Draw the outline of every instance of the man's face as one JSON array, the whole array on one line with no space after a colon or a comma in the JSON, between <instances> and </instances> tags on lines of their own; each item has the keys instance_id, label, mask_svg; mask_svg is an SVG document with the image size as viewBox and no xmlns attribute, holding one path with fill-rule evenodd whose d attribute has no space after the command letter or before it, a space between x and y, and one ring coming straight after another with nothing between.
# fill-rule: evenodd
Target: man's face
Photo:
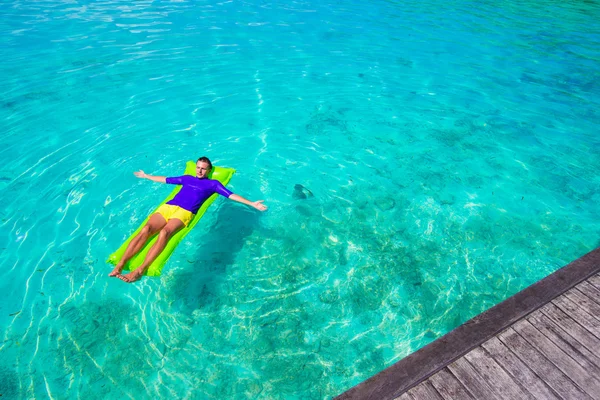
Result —
<instances>
[{"instance_id":1,"label":"man's face","mask_svg":"<svg viewBox=\"0 0 600 400\"><path fill-rule=\"evenodd\" d=\"M199 178L206 178L210 172L208 163L202 161L198 161L196 165L196 176Z\"/></svg>"}]
</instances>

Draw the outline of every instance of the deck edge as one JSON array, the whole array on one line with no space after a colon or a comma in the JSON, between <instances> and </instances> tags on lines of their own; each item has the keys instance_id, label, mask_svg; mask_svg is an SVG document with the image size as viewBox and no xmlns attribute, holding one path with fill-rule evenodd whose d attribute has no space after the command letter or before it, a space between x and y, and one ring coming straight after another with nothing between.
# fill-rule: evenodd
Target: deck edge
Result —
<instances>
[{"instance_id":1,"label":"deck edge","mask_svg":"<svg viewBox=\"0 0 600 400\"><path fill-rule=\"evenodd\" d=\"M526 316L600 271L600 247L586 254L473 318L436 340L404 358L370 378L353 387L335 398L337 400L359 399L364 400L371 399L375 400L394 399L425 380L446 366Z\"/></svg>"}]
</instances>

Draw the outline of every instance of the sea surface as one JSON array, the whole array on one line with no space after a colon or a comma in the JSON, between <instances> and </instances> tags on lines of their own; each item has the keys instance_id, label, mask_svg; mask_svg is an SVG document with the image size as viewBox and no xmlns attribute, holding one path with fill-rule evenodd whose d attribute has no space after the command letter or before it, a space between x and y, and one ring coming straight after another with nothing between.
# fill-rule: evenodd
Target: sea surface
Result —
<instances>
[{"instance_id":1,"label":"sea surface","mask_svg":"<svg viewBox=\"0 0 600 400\"><path fill-rule=\"evenodd\" d=\"M0 392L3 398L50 398L327 399L345 391L513 294L600 245L600 4L596 1L330 1L59 1L5 0L0 6ZM173 188L134 177L133 171L169 176L181 175L187 161L202 156L238 171L228 187L250 200L264 200L269 209L264 214L221 197L173 253L161 276L129 284L107 276L112 267L105 261Z\"/></svg>"}]
</instances>

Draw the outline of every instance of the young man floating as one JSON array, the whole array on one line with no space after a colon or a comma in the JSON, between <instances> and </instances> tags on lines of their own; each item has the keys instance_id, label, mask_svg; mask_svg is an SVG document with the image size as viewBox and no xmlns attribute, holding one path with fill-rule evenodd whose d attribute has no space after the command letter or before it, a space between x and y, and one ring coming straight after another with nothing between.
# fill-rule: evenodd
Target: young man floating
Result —
<instances>
[{"instance_id":1,"label":"young man floating","mask_svg":"<svg viewBox=\"0 0 600 400\"><path fill-rule=\"evenodd\" d=\"M212 194L217 193L230 199L253 207L260 211L264 211L267 209L262 200L252 202L228 190L217 180L207 179L213 165L207 157L200 157L196 163L196 177L188 175L176 177L153 176L146 174L141 170L134 173L137 177L151 180L157 182L183 186L173 199L159 207L156 213L152 214L147 222L138 235L131 240L123 256L109 276L118 278L128 283L134 282L140 279L152 263L164 249L170 238L179 230L190 223L201 206ZM142 264L135 270L125 275L120 274L125 265L135 254L141 250L149 239L158 232L158 237L155 243L148 252Z\"/></svg>"}]
</instances>

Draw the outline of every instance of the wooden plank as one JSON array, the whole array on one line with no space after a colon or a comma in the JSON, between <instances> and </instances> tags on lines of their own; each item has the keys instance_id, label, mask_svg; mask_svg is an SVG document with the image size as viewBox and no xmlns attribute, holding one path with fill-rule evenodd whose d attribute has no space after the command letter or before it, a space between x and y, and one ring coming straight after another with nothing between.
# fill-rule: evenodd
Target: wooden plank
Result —
<instances>
[{"instance_id":1,"label":"wooden plank","mask_svg":"<svg viewBox=\"0 0 600 400\"><path fill-rule=\"evenodd\" d=\"M590 399L590 396L580 389L560 370L540 353L515 331L511 328L508 328L497 337L525 364L541 379L557 393L561 398L577 400Z\"/></svg>"},{"instance_id":2,"label":"wooden plank","mask_svg":"<svg viewBox=\"0 0 600 400\"><path fill-rule=\"evenodd\" d=\"M595 275L594 275L587 280L587 282L588 282L597 288L600 289L600 273Z\"/></svg>"},{"instance_id":3,"label":"wooden plank","mask_svg":"<svg viewBox=\"0 0 600 400\"><path fill-rule=\"evenodd\" d=\"M586 312L579 308L578 305L565 296L560 296L551 302L564 312L569 315L575 320L583 327L595 336L600 339L600 322Z\"/></svg>"},{"instance_id":4,"label":"wooden plank","mask_svg":"<svg viewBox=\"0 0 600 400\"><path fill-rule=\"evenodd\" d=\"M571 320L571 326L563 328L557 324L540 311L534 313L527 318L536 328L552 341L560 348L582 366L592 373L600 376L600 358L594 352L589 350L586 346L578 341L571 333L575 334L577 328L582 329L575 321ZM596 344L593 348L600 349L600 340L596 340Z\"/></svg>"},{"instance_id":5,"label":"wooden plank","mask_svg":"<svg viewBox=\"0 0 600 400\"><path fill-rule=\"evenodd\" d=\"M600 321L600 306L595 302L579 291L574 288L562 295L568 298L574 302L582 309L592 316L597 320Z\"/></svg>"},{"instance_id":6,"label":"wooden plank","mask_svg":"<svg viewBox=\"0 0 600 400\"><path fill-rule=\"evenodd\" d=\"M501 400L500 399L479 373L473 367L465 358L460 358L448 366L448 368L453 374L476 399L497 400Z\"/></svg>"},{"instance_id":7,"label":"wooden plank","mask_svg":"<svg viewBox=\"0 0 600 400\"><path fill-rule=\"evenodd\" d=\"M600 382L576 361L563 351L537 329L528 321L524 319L513 325L513 329L518 333L557 367L563 371L566 375L588 394L592 395L596 393L600 394Z\"/></svg>"},{"instance_id":8,"label":"wooden plank","mask_svg":"<svg viewBox=\"0 0 600 400\"><path fill-rule=\"evenodd\" d=\"M600 347L600 339L591 333L554 304L548 303L539 310L552 321L569 333L574 338L591 352L595 354Z\"/></svg>"},{"instance_id":9,"label":"wooden plank","mask_svg":"<svg viewBox=\"0 0 600 400\"><path fill-rule=\"evenodd\" d=\"M509 349L496 337L485 342L482 346L496 361L500 365L518 382L530 393L538 400L558 400L560 399L551 388L530 369Z\"/></svg>"},{"instance_id":10,"label":"wooden plank","mask_svg":"<svg viewBox=\"0 0 600 400\"><path fill-rule=\"evenodd\" d=\"M576 288L578 290L588 297L590 299L596 302L596 304L600 304L600 289L597 288L590 283L585 281L577 285Z\"/></svg>"},{"instance_id":11,"label":"wooden plank","mask_svg":"<svg viewBox=\"0 0 600 400\"><path fill-rule=\"evenodd\" d=\"M464 387L448 369L444 368L429 378L428 380L436 390L445 400L464 399L474 399Z\"/></svg>"},{"instance_id":12,"label":"wooden plank","mask_svg":"<svg viewBox=\"0 0 600 400\"><path fill-rule=\"evenodd\" d=\"M522 389L518 383L498 364L495 361L482 347L477 347L464 356L470 364L474 367L485 380L485 381L500 398L519 399L535 399L532 395Z\"/></svg>"},{"instance_id":13,"label":"wooden plank","mask_svg":"<svg viewBox=\"0 0 600 400\"><path fill-rule=\"evenodd\" d=\"M395 399L396 400L419 400L417 399L416 399L407 392L403 394Z\"/></svg>"},{"instance_id":14,"label":"wooden plank","mask_svg":"<svg viewBox=\"0 0 600 400\"><path fill-rule=\"evenodd\" d=\"M441 396L432 385L429 381L424 381L415 387L411 389L408 393L416 400L444 400Z\"/></svg>"}]
</instances>

